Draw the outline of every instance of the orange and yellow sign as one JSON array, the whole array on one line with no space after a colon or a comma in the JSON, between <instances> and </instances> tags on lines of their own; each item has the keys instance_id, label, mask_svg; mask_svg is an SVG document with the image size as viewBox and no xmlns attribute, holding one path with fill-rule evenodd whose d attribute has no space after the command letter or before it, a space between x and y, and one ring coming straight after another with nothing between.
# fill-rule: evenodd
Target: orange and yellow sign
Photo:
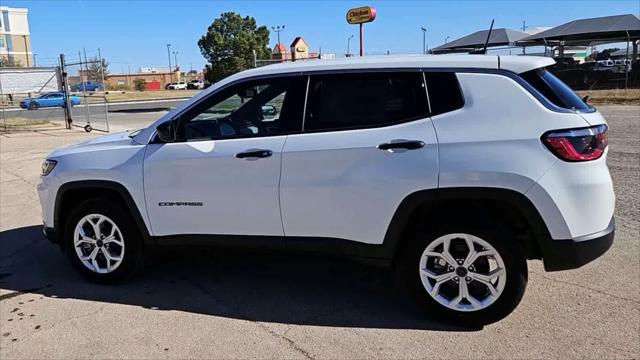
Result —
<instances>
[{"instance_id":1,"label":"orange and yellow sign","mask_svg":"<svg viewBox=\"0 0 640 360\"><path fill-rule=\"evenodd\" d=\"M376 11L374 7L368 6L361 7L355 8L348 10L346 15L346 19L349 24L360 24L364 23L371 22L375 19L376 15Z\"/></svg>"}]
</instances>

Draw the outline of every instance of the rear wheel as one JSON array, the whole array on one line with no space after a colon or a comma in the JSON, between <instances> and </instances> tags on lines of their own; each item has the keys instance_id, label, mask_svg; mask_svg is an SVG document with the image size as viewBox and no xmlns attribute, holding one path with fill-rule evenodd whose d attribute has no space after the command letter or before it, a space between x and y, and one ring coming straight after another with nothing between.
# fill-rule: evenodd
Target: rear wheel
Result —
<instances>
[{"instance_id":1,"label":"rear wheel","mask_svg":"<svg viewBox=\"0 0 640 360\"><path fill-rule=\"evenodd\" d=\"M128 212L120 206L104 199L97 198L84 201L73 210L68 218L64 233L66 247L68 255L75 266L83 275L94 281L102 283L112 283L121 281L132 275L140 266L142 262L142 245L137 229L128 216L125 216Z\"/></svg>"},{"instance_id":2,"label":"rear wheel","mask_svg":"<svg viewBox=\"0 0 640 360\"><path fill-rule=\"evenodd\" d=\"M455 324L470 326L479 326L500 320L512 312L519 303L526 287L527 277L527 265L516 240L505 231L499 231L497 226L489 225L444 225L433 231L415 231L403 252L400 266L402 278L420 305L425 306L436 316Z\"/></svg>"}]
</instances>

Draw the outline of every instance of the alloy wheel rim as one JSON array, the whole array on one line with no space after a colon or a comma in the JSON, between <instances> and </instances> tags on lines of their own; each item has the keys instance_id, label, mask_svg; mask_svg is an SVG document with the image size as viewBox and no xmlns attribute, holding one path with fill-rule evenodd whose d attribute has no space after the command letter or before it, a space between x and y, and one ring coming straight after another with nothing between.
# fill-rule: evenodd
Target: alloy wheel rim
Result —
<instances>
[{"instance_id":1,"label":"alloy wheel rim","mask_svg":"<svg viewBox=\"0 0 640 360\"><path fill-rule=\"evenodd\" d=\"M74 246L76 254L83 265L93 272L101 274L105 274L113 272L121 265L125 252L124 239L120 230L116 224L111 219L104 215L100 214L89 214L78 221L74 231Z\"/></svg>"},{"instance_id":2,"label":"alloy wheel rim","mask_svg":"<svg viewBox=\"0 0 640 360\"><path fill-rule=\"evenodd\" d=\"M484 240L474 235L462 233L453 233L441 236L428 245L421 256L419 264L419 274L423 285L428 294L440 304L452 310L466 312L482 310L494 303L500 296L504 290L506 284L507 274L503 259L495 248Z\"/></svg>"}]
</instances>

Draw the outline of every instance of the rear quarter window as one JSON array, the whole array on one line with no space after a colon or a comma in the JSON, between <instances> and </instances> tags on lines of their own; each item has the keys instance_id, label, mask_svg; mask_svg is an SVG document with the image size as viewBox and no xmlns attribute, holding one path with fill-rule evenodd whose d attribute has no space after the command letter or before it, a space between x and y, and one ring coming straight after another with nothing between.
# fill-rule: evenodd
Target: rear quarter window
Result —
<instances>
[{"instance_id":1,"label":"rear quarter window","mask_svg":"<svg viewBox=\"0 0 640 360\"><path fill-rule=\"evenodd\" d=\"M462 108L464 105L464 100L457 77L454 72L426 72L425 74L431 110L431 116L433 116L449 112Z\"/></svg>"},{"instance_id":2,"label":"rear quarter window","mask_svg":"<svg viewBox=\"0 0 640 360\"><path fill-rule=\"evenodd\" d=\"M585 103L572 89L550 72L545 69L536 69L521 74L520 76L540 93L549 101L560 108L576 110L590 110L593 108Z\"/></svg>"}]
</instances>

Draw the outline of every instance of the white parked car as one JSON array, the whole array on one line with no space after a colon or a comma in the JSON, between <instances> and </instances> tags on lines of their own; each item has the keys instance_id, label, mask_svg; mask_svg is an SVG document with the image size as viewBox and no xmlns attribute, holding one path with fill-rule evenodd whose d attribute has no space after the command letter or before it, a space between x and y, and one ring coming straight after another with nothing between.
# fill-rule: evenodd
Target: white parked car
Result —
<instances>
[{"instance_id":1,"label":"white parked car","mask_svg":"<svg viewBox=\"0 0 640 360\"><path fill-rule=\"evenodd\" d=\"M463 55L443 56L368 57L280 64L248 70L220 81L140 131L107 135L53 151L45 160L38 189L47 237L64 248L74 265L91 280L111 283L128 277L138 266L148 246L199 244L235 246L264 246L292 251L337 254L393 265L407 289L435 313L457 323L480 324L499 320L511 312L521 300L527 283L527 259L541 259L547 272L577 268L605 253L614 239L614 192L607 165L607 124L602 116L544 68L555 62L543 57Z\"/></svg>"},{"instance_id":2,"label":"white parked car","mask_svg":"<svg viewBox=\"0 0 640 360\"><path fill-rule=\"evenodd\" d=\"M169 90L187 90L187 83L183 81L179 81L181 82L173 83L169 84L168 87Z\"/></svg>"},{"instance_id":3,"label":"white parked car","mask_svg":"<svg viewBox=\"0 0 640 360\"><path fill-rule=\"evenodd\" d=\"M197 80L192 80L187 84L187 88L190 89L204 89L205 85L204 81L203 80L199 80L195 79Z\"/></svg>"}]
</instances>

